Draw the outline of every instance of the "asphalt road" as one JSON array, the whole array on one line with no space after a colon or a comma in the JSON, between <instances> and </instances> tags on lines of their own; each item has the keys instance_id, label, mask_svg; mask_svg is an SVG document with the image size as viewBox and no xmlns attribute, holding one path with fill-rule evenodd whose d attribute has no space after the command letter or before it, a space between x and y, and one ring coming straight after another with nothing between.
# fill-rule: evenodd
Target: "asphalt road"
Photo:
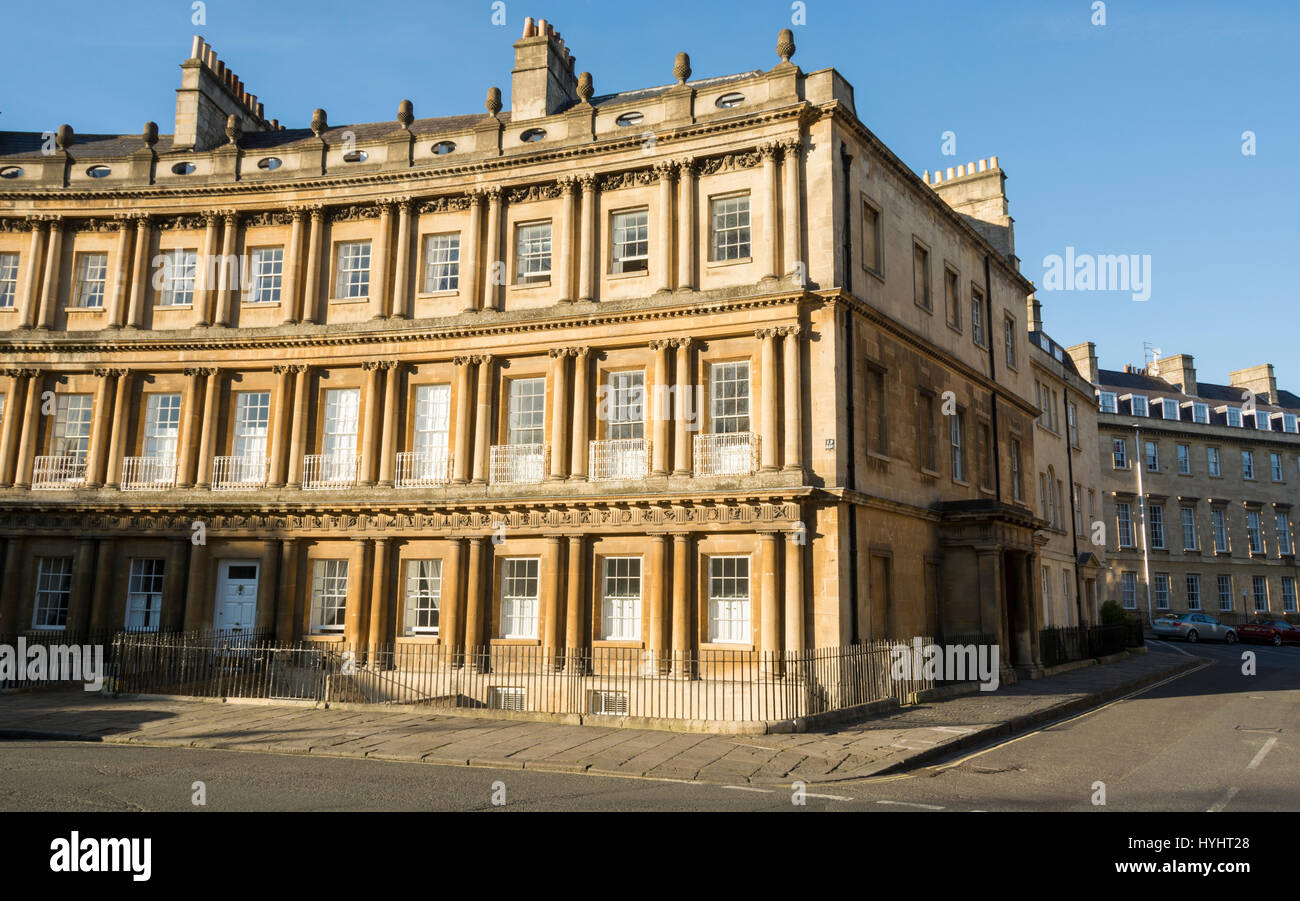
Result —
<instances>
[{"instance_id":1,"label":"asphalt road","mask_svg":"<svg viewBox=\"0 0 1300 901\"><path fill-rule=\"evenodd\" d=\"M903 775L808 787L801 806L793 789L734 786L242 752L55 742L0 742L0 809L57 811L222 810L350 811L363 810L669 811L842 810L907 811L1094 810L1104 783L1105 809L1128 811L1300 810L1300 648L1151 643L1151 653L1191 653L1212 660L1208 666L1068 720ZM1242 674L1242 651L1256 654L1257 675ZM195 782L202 782L206 804L194 805Z\"/></svg>"}]
</instances>

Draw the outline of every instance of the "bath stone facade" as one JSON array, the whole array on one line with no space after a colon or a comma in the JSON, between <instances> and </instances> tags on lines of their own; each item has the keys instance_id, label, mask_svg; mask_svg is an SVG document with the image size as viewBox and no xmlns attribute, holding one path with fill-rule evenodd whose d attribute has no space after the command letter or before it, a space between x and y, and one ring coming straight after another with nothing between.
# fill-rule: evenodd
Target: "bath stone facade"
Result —
<instances>
[{"instance_id":1,"label":"bath stone facade","mask_svg":"<svg viewBox=\"0 0 1300 901\"><path fill-rule=\"evenodd\" d=\"M318 108L305 128L280 125L201 37L183 63L173 134L81 135L65 125L53 153L41 154L39 134L0 134L0 321L4 403L0 437L1 631L253 628L282 639L667 650L790 650L917 635L988 634L1004 646L1004 662L1035 672L1040 627L1093 615L1088 604L1044 608L1039 570L1051 559L1053 592L1069 570L1068 532L1040 515L1038 380L1074 398L1073 373L1029 345L1026 300L1033 287L1018 272L998 159L979 160L936 182L916 176L857 116L853 88L835 69L801 70L786 31L773 68L694 80L687 54L663 62L666 85L599 95L551 24L529 20L513 51L511 110L489 86L484 112L420 119L405 100L392 121L337 126ZM1057 478L1078 455L1056 442L1049 452Z\"/></svg>"}]
</instances>

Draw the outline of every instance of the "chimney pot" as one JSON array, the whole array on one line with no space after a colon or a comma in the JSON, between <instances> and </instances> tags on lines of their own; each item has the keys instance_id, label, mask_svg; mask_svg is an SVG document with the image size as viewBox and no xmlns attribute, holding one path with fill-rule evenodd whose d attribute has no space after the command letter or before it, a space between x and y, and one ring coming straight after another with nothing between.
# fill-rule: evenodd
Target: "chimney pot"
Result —
<instances>
[{"instance_id":1,"label":"chimney pot","mask_svg":"<svg viewBox=\"0 0 1300 901\"><path fill-rule=\"evenodd\" d=\"M534 20L531 16L525 18L522 36L524 38L528 38L536 36L537 32Z\"/></svg>"}]
</instances>

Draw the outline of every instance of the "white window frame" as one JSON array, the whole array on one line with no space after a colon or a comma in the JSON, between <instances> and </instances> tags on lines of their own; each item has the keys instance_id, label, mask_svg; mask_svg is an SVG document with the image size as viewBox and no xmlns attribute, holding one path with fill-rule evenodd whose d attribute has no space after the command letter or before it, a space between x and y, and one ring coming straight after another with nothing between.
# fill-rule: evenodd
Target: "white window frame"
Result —
<instances>
[{"instance_id":1,"label":"white window frame","mask_svg":"<svg viewBox=\"0 0 1300 901\"><path fill-rule=\"evenodd\" d=\"M239 458L251 458L264 461L267 455L267 441L269 429L271 395L269 391L245 391L236 392L232 442L232 455Z\"/></svg>"},{"instance_id":2,"label":"white window frame","mask_svg":"<svg viewBox=\"0 0 1300 901\"><path fill-rule=\"evenodd\" d=\"M517 223L515 233L515 284L520 285L545 284L550 281L552 269L552 246L553 234L551 220Z\"/></svg>"},{"instance_id":3,"label":"white window frame","mask_svg":"<svg viewBox=\"0 0 1300 901\"><path fill-rule=\"evenodd\" d=\"M192 306L194 300L198 262L198 249L182 248L172 248L162 252L162 288L157 305L164 307L185 307Z\"/></svg>"},{"instance_id":4,"label":"white window frame","mask_svg":"<svg viewBox=\"0 0 1300 901\"><path fill-rule=\"evenodd\" d=\"M751 257L752 243L750 194L745 193L710 198L710 243L710 262L722 262L746 260Z\"/></svg>"},{"instance_id":5,"label":"white window frame","mask_svg":"<svg viewBox=\"0 0 1300 901\"><path fill-rule=\"evenodd\" d=\"M1116 506L1117 530L1117 546L1121 549L1134 547L1134 538L1131 505L1126 502L1118 502Z\"/></svg>"},{"instance_id":6,"label":"white window frame","mask_svg":"<svg viewBox=\"0 0 1300 901\"><path fill-rule=\"evenodd\" d=\"M749 432L752 428L751 412L752 388L752 375L750 361L746 360L712 362L709 367L709 382L710 432L714 434L729 434Z\"/></svg>"},{"instance_id":7,"label":"white window frame","mask_svg":"<svg viewBox=\"0 0 1300 901\"><path fill-rule=\"evenodd\" d=\"M500 623L501 637L505 639L537 639L540 592L540 559L536 557L509 557L502 559L500 597Z\"/></svg>"},{"instance_id":8,"label":"white window frame","mask_svg":"<svg viewBox=\"0 0 1300 901\"><path fill-rule=\"evenodd\" d=\"M1185 587L1188 609L1194 611L1202 610L1200 576L1198 573L1187 573L1185 576Z\"/></svg>"},{"instance_id":9,"label":"white window frame","mask_svg":"<svg viewBox=\"0 0 1300 901\"><path fill-rule=\"evenodd\" d=\"M356 388L326 389L321 441L322 455L331 459L349 461L356 457L360 406L360 390Z\"/></svg>"},{"instance_id":10,"label":"white window frame","mask_svg":"<svg viewBox=\"0 0 1300 901\"><path fill-rule=\"evenodd\" d=\"M1265 549L1262 526L1262 517L1259 511L1248 510L1246 514L1247 524L1248 546L1251 554L1263 554Z\"/></svg>"},{"instance_id":11,"label":"white window frame","mask_svg":"<svg viewBox=\"0 0 1300 901\"><path fill-rule=\"evenodd\" d=\"M1229 549L1225 511L1221 509L1214 509L1211 511L1214 548L1216 553L1226 553Z\"/></svg>"},{"instance_id":12,"label":"white window frame","mask_svg":"<svg viewBox=\"0 0 1300 901\"><path fill-rule=\"evenodd\" d=\"M645 438L645 369L608 371L604 388L603 408L605 412L606 432L606 440L641 439Z\"/></svg>"},{"instance_id":13,"label":"white window frame","mask_svg":"<svg viewBox=\"0 0 1300 901\"><path fill-rule=\"evenodd\" d=\"M708 620L709 642L719 644L752 644L752 603L751 562L750 555L708 556L707 574Z\"/></svg>"},{"instance_id":14,"label":"white window frame","mask_svg":"<svg viewBox=\"0 0 1300 901\"><path fill-rule=\"evenodd\" d=\"M1192 403L1192 414L1193 422L1203 424L1209 424L1210 420L1209 409L1208 404L1197 402Z\"/></svg>"},{"instance_id":15,"label":"white window frame","mask_svg":"<svg viewBox=\"0 0 1300 901\"><path fill-rule=\"evenodd\" d=\"M1165 549L1164 507L1160 504L1148 504L1149 528L1152 549Z\"/></svg>"},{"instance_id":16,"label":"white window frame","mask_svg":"<svg viewBox=\"0 0 1300 901\"><path fill-rule=\"evenodd\" d=\"M450 444L451 386L445 382L416 386L412 442L412 450L429 461L431 466L445 465L449 454Z\"/></svg>"},{"instance_id":17,"label":"white window frame","mask_svg":"<svg viewBox=\"0 0 1300 901\"><path fill-rule=\"evenodd\" d=\"M369 298L372 257L371 240L340 241L336 246L336 270L334 298L342 300Z\"/></svg>"},{"instance_id":18,"label":"white window frame","mask_svg":"<svg viewBox=\"0 0 1300 901\"><path fill-rule=\"evenodd\" d=\"M1132 394L1130 397L1130 407L1131 415L1145 417L1149 417L1149 400L1147 395ZM1141 411L1139 413L1139 406Z\"/></svg>"},{"instance_id":19,"label":"white window frame","mask_svg":"<svg viewBox=\"0 0 1300 901\"><path fill-rule=\"evenodd\" d=\"M611 247L610 252L611 270L612 274L648 273L649 255L648 208L618 211L611 214Z\"/></svg>"},{"instance_id":20,"label":"white window frame","mask_svg":"<svg viewBox=\"0 0 1300 901\"><path fill-rule=\"evenodd\" d=\"M145 418L142 451L145 458L158 461L176 459L181 415L181 395L177 393L152 393L145 396Z\"/></svg>"},{"instance_id":21,"label":"white window frame","mask_svg":"<svg viewBox=\"0 0 1300 901\"><path fill-rule=\"evenodd\" d=\"M1121 600L1123 608L1132 610L1137 608L1137 581L1136 572L1126 571L1121 573Z\"/></svg>"},{"instance_id":22,"label":"white window frame","mask_svg":"<svg viewBox=\"0 0 1300 901\"><path fill-rule=\"evenodd\" d=\"M103 309L107 277L107 262L108 254L104 252L82 252L75 255L75 274L73 292L68 306L79 309Z\"/></svg>"},{"instance_id":23,"label":"white window frame","mask_svg":"<svg viewBox=\"0 0 1300 901\"><path fill-rule=\"evenodd\" d=\"M1276 538L1280 555L1289 555L1293 553L1289 515L1285 512L1275 510Z\"/></svg>"},{"instance_id":24,"label":"white window frame","mask_svg":"<svg viewBox=\"0 0 1300 901\"><path fill-rule=\"evenodd\" d=\"M93 394L60 394L56 396L55 419L50 448L51 456L71 456L84 460L88 454L93 418Z\"/></svg>"},{"instance_id":25,"label":"white window frame","mask_svg":"<svg viewBox=\"0 0 1300 901\"><path fill-rule=\"evenodd\" d=\"M405 635L438 635L440 628L440 607L443 571L443 561L439 558L406 559L406 570L404 580L404 606L403 631Z\"/></svg>"},{"instance_id":26,"label":"white window frame","mask_svg":"<svg viewBox=\"0 0 1300 901\"><path fill-rule=\"evenodd\" d=\"M1267 577L1259 575L1252 575L1252 596L1255 612L1260 613L1269 611L1269 603L1267 583Z\"/></svg>"},{"instance_id":27,"label":"white window frame","mask_svg":"<svg viewBox=\"0 0 1300 901\"><path fill-rule=\"evenodd\" d=\"M1233 589L1231 576L1226 574L1219 574L1216 579L1216 590L1220 612L1228 612L1233 610L1234 604Z\"/></svg>"},{"instance_id":28,"label":"white window frame","mask_svg":"<svg viewBox=\"0 0 1300 901\"><path fill-rule=\"evenodd\" d=\"M0 309L11 309L15 306L17 293L17 282L19 259L19 253L0 253Z\"/></svg>"},{"instance_id":29,"label":"white window frame","mask_svg":"<svg viewBox=\"0 0 1300 901\"><path fill-rule=\"evenodd\" d=\"M1105 413L1118 414L1118 396L1116 392L1110 391L1099 391L1099 411Z\"/></svg>"},{"instance_id":30,"label":"white window frame","mask_svg":"<svg viewBox=\"0 0 1300 901\"><path fill-rule=\"evenodd\" d=\"M642 617L643 566L641 556L610 556L602 558L601 573L602 639L606 641L640 641L642 636Z\"/></svg>"},{"instance_id":31,"label":"white window frame","mask_svg":"<svg viewBox=\"0 0 1300 901\"><path fill-rule=\"evenodd\" d=\"M447 232L426 235L424 239L424 266L423 293L430 294L459 291L460 249L460 232Z\"/></svg>"},{"instance_id":32,"label":"white window frame","mask_svg":"<svg viewBox=\"0 0 1300 901\"><path fill-rule=\"evenodd\" d=\"M265 246L253 248L250 255L251 276L249 293L245 302L251 304L275 304L280 303L284 264L284 246Z\"/></svg>"},{"instance_id":33,"label":"white window frame","mask_svg":"<svg viewBox=\"0 0 1300 901\"><path fill-rule=\"evenodd\" d=\"M1242 450L1241 453L1243 479L1255 480L1253 451L1247 450Z\"/></svg>"},{"instance_id":34,"label":"white window frame","mask_svg":"<svg viewBox=\"0 0 1300 901\"><path fill-rule=\"evenodd\" d=\"M316 634L329 633L341 633L345 630L349 582L349 560L340 558L321 558L313 560L311 595L311 631Z\"/></svg>"},{"instance_id":35,"label":"white window frame","mask_svg":"<svg viewBox=\"0 0 1300 901\"><path fill-rule=\"evenodd\" d=\"M1208 474L1212 477L1221 477L1222 473L1221 466L1221 457L1220 450L1216 447L1207 447L1207 460Z\"/></svg>"},{"instance_id":36,"label":"white window frame","mask_svg":"<svg viewBox=\"0 0 1300 901\"><path fill-rule=\"evenodd\" d=\"M57 631L66 629L70 608L73 571L73 558L69 556L38 557L33 610L32 629L42 631Z\"/></svg>"},{"instance_id":37,"label":"white window frame","mask_svg":"<svg viewBox=\"0 0 1300 901\"><path fill-rule=\"evenodd\" d=\"M1153 574L1152 587L1156 610L1170 610L1171 588L1169 573L1158 572Z\"/></svg>"},{"instance_id":38,"label":"white window frame","mask_svg":"<svg viewBox=\"0 0 1300 901\"><path fill-rule=\"evenodd\" d=\"M128 573L127 600L124 627L126 631L145 632L156 631L160 628L162 607L166 578L166 562L164 558L143 558L131 558Z\"/></svg>"},{"instance_id":39,"label":"white window frame","mask_svg":"<svg viewBox=\"0 0 1300 901\"><path fill-rule=\"evenodd\" d=\"M545 440L546 382L545 377L529 377L508 380L507 395L507 445L542 445Z\"/></svg>"},{"instance_id":40,"label":"white window frame","mask_svg":"<svg viewBox=\"0 0 1300 901\"><path fill-rule=\"evenodd\" d=\"M1194 507L1184 505L1179 509L1182 523L1184 550L1198 550L1199 546Z\"/></svg>"},{"instance_id":41,"label":"white window frame","mask_svg":"<svg viewBox=\"0 0 1300 901\"><path fill-rule=\"evenodd\" d=\"M1177 465L1179 474L1191 474L1190 451L1190 446L1185 444L1176 444Z\"/></svg>"}]
</instances>

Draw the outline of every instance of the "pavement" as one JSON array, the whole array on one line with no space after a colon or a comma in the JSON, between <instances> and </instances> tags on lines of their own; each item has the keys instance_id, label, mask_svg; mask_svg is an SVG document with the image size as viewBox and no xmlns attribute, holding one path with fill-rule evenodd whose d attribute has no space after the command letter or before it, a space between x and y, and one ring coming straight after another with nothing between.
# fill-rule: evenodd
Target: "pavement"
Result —
<instances>
[{"instance_id":1,"label":"pavement","mask_svg":"<svg viewBox=\"0 0 1300 901\"><path fill-rule=\"evenodd\" d=\"M1022 681L991 693L981 692L907 707L856 722L799 733L755 735L706 734L510 720L370 708L340 709L243 702L114 697L78 690L38 691L0 696L0 739L102 742L151 747L181 747L528 770L542 772L624 776L727 784L834 783L909 769L938 758L1083 711L1206 663L1194 656L1128 652L1112 662L1083 667L1047 678Z\"/></svg>"}]
</instances>

